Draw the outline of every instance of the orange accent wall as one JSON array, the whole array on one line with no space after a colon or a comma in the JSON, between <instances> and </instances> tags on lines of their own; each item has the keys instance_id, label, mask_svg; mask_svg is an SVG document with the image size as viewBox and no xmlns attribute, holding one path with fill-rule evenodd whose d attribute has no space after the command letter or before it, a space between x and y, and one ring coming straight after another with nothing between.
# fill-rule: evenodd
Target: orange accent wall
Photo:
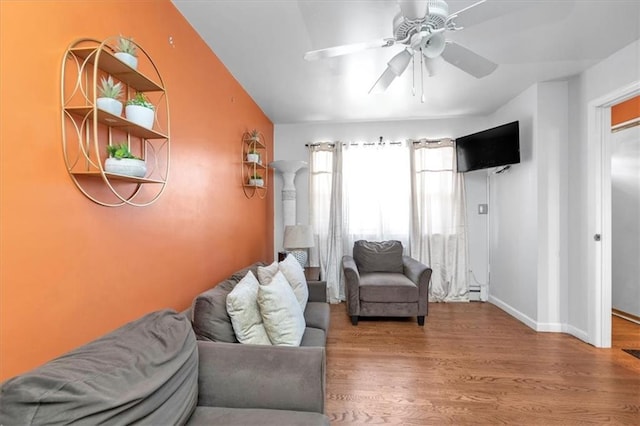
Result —
<instances>
[{"instance_id":1,"label":"orange accent wall","mask_svg":"<svg viewBox=\"0 0 640 426\"><path fill-rule=\"evenodd\" d=\"M640 117L640 95L630 99L619 104L615 105L611 108L611 125L614 126L621 123Z\"/></svg>"},{"instance_id":2,"label":"orange accent wall","mask_svg":"<svg viewBox=\"0 0 640 426\"><path fill-rule=\"evenodd\" d=\"M241 139L243 132L256 127L266 135L269 157L273 156L273 124L236 81L169 0L105 1L28 1L2 0L0 4L0 335L0 381L33 368L150 311L168 307L180 310L187 308L195 295L219 282L234 271L257 260L273 261L273 198L271 188L265 199L246 199L241 187ZM103 39L120 34L131 36L149 53L161 72L169 96L171 120L171 168L168 187L158 201L149 207L102 207L89 200L75 187L66 170L62 154L60 85L62 56L71 42L81 38Z\"/></svg>"}]
</instances>

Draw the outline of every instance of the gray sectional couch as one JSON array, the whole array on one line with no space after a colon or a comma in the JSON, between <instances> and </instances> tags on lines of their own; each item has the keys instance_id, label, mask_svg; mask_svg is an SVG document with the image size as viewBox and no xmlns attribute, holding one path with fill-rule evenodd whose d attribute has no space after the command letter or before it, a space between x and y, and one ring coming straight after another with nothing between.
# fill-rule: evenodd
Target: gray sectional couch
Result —
<instances>
[{"instance_id":1,"label":"gray sectional couch","mask_svg":"<svg viewBox=\"0 0 640 426\"><path fill-rule=\"evenodd\" d=\"M256 277L258 267L267 265L262 262L258 262L233 274L228 278L209 290L195 297L191 310L186 313L192 320L195 333L198 340L233 343L238 343L226 307L226 297L240 280L251 270ZM326 294L326 283L318 281L309 281L309 299L304 312L306 327L300 346L306 347L317 346L324 347L326 342L326 336L329 325L330 312Z\"/></svg>"},{"instance_id":2,"label":"gray sectional couch","mask_svg":"<svg viewBox=\"0 0 640 426\"><path fill-rule=\"evenodd\" d=\"M232 336L227 336L230 342L196 339L196 335L208 328L203 313L204 305L209 304L217 315L207 317L222 330L227 331L219 304L221 295L241 279L242 270L197 298L188 314L165 310L151 313L31 371L6 381L0 388L0 424L4 426L46 424L78 424L219 425L328 425L329 421L324 412L326 362L324 344L329 320L327 303L310 301L305 317L309 320L303 347L246 345L233 342ZM189 317L197 318L199 330L195 333ZM325 293L318 286L310 292L318 296Z\"/></svg>"}]
</instances>

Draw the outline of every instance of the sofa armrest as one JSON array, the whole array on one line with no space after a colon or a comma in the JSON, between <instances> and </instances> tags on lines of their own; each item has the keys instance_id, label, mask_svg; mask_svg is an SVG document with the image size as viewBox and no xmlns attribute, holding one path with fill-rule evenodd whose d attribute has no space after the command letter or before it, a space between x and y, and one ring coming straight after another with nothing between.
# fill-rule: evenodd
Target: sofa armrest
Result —
<instances>
[{"instance_id":1,"label":"sofa armrest","mask_svg":"<svg viewBox=\"0 0 640 426\"><path fill-rule=\"evenodd\" d=\"M199 390L198 405L233 408L258 408L302 411L324 413L325 389L325 351L323 347L264 346L202 341L198 341L199 361L199 375L198 384Z\"/></svg>"},{"instance_id":2,"label":"sofa armrest","mask_svg":"<svg viewBox=\"0 0 640 426\"><path fill-rule=\"evenodd\" d=\"M360 312L359 299L359 293L360 275L354 259L352 256L345 255L342 259L342 264L345 281L345 285L346 299L348 315L353 316L358 316Z\"/></svg>"},{"instance_id":3,"label":"sofa armrest","mask_svg":"<svg viewBox=\"0 0 640 426\"><path fill-rule=\"evenodd\" d=\"M309 296L308 301L311 302L327 302L327 288L326 281L307 281L308 288L309 292Z\"/></svg>"},{"instance_id":4,"label":"sofa armrest","mask_svg":"<svg viewBox=\"0 0 640 426\"><path fill-rule=\"evenodd\" d=\"M406 276L418 286L419 294L419 299L418 308L419 314L428 315L428 297L429 285L432 272L432 269L426 265L408 256L403 256L404 274Z\"/></svg>"}]
</instances>

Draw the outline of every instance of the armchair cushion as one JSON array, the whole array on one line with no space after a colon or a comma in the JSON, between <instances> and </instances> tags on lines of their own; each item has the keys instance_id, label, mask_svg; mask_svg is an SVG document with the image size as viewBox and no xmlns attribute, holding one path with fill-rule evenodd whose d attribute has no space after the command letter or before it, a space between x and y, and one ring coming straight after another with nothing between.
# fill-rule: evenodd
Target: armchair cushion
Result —
<instances>
[{"instance_id":1,"label":"armchair cushion","mask_svg":"<svg viewBox=\"0 0 640 426\"><path fill-rule=\"evenodd\" d=\"M403 250L401 242L396 240L376 242L361 240L354 242L353 255L354 259L360 274L371 272L386 272L403 273Z\"/></svg>"},{"instance_id":2,"label":"armchair cushion","mask_svg":"<svg viewBox=\"0 0 640 426\"><path fill-rule=\"evenodd\" d=\"M393 273L371 273L361 276L360 285L360 300L368 302L376 302L389 303L398 302L402 303L417 302L419 295L418 286L403 274Z\"/></svg>"}]
</instances>

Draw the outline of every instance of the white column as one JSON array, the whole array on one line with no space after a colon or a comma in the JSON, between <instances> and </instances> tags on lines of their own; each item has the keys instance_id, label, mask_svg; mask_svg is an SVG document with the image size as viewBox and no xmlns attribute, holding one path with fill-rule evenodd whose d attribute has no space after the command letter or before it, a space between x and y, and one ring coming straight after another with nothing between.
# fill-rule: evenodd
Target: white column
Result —
<instances>
[{"instance_id":1,"label":"white column","mask_svg":"<svg viewBox=\"0 0 640 426\"><path fill-rule=\"evenodd\" d=\"M269 166L275 169L281 173L283 177L282 199L283 203L283 226L294 225L296 224L296 198L295 177L298 170L307 167L307 163L303 161L293 160L278 160L270 163Z\"/></svg>"}]
</instances>

